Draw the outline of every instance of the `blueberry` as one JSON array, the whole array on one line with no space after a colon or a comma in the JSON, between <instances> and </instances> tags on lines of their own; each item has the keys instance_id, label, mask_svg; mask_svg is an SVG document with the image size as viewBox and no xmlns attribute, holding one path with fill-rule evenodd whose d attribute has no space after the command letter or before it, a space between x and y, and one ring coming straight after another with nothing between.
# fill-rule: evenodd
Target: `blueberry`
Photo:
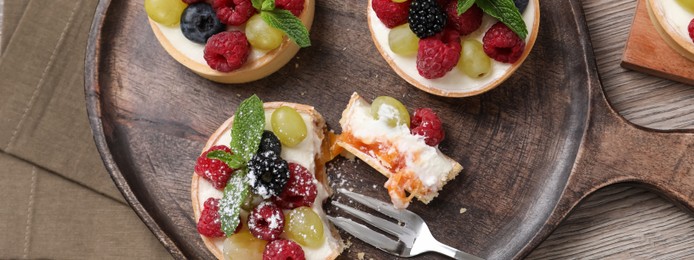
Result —
<instances>
[{"instance_id":1,"label":"blueberry","mask_svg":"<svg viewBox=\"0 0 694 260\"><path fill-rule=\"evenodd\" d=\"M208 39L213 35L225 30L225 25L221 23L211 5L206 3L196 3L188 6L183 12L181 16L180 25L183 35L193 42L205 44Z\"/></svg>"},{"instance_id":2,"label":"blueberry","mask_svg":"<svg viewBox=\"0 0 694 260\"><path fill-rule=\"evenodd\" d=\"M277 155L281 154L281 145L280 141L276 135L272 132L267 130L264 130L262 137L260 142L259 151L260 152L271 150Z\"/></svg>"},{"instance_id":3,"label":"blueberry","mask_svg":"<svg viewBox=\"0 0 694 260\"><path fill-rule=\"evenodd\" d=\"M516 7L517 7L521 14L523 13L526 8L528 4L528 0L514 0L514 3Z\"/></svg>"}]
</instances>

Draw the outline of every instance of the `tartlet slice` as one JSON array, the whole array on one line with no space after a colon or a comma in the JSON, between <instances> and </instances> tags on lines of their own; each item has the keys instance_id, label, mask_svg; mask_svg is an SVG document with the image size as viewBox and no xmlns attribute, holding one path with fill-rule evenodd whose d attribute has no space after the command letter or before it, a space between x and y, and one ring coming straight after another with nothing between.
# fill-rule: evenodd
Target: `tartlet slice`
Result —
<instances>
[{"instance_id":1,"label":"tartlet slice","mask_svg":"<svg viewBox=\"0 0 694 260\"><path fill-rule=\"evenodd\" d=\"M340 122L342 132L337 140L337 144L368 164L389 179L385 184L394 206L398 208L406 208L413 196L426 204L436 197L445 184L456 177L464 169L461 165L441 152L436 146L431 146L426 143L424 137L411 134L407 125L389 126L385 120L379 120L374 118L371 113L371 104L354 92L342 115Z\"/></svg>"},{"instance_id":2,"label":"tartlet slice","mask_svg":"<svg viewBox=\"0 0 694 260\"><path fill-rule=\"evenodd\" d=\"M317 195L311 208L321 219L324 231L323 240L320 247L309 247L302 245L307 259L335 259L345 248L337 231L331 223L329 223L323 210L322 205L332 193L328 181L325 167L325 163L333 158L330 154L329 134L324 119L313 107L301 104L282 102L266 102L264 106L266 117L265 129L270 130L270 116L273 111L281 107L291 107L300 114L307 126L308 136L298 145L291 147L282 147L282 157L289 162L298 164L309 170L314 176L317 189ZM205 201L209 198L222 198L222 191L215 189L210 182L194 173L192 178L191 189L192 205L196 223L200 218ZM235 117L231 117L218 128L210 137L205 145L204 152L217 145L228 145L231 140L231 130ZM214 238L201 235L202 240L208 249L219 259L224 259L224 237ZM247 229L246 224L249 212L242 210L241 215L242 229ZM287 239L285 234L281 234L280 239ZM286 215L288 210L284 209Z\"/></svg>"}]
</instances>

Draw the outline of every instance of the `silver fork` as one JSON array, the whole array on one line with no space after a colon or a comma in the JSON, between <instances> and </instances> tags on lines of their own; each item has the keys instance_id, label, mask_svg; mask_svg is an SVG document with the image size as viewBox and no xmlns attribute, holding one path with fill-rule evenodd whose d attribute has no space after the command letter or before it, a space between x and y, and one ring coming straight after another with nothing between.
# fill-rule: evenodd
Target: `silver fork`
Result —
<instances>
[{"instance_id":1,"label":"silver fork","mask_svg":"<svg viewBox=\"0 0 694 260\"><path fill-rule=\"evenodd\" d=\"M411 211L395 209L392 205L367 196L345 190L341 187L338 191L355 201L367 206L404 224L404 226L392 222L335 201L331 204L341 209L373 226L378 228L398 238L398 242L383 234L369 228L348 218L327 216L330 221L347 232L361 240L386 252L401 257L409 257L416 256L425 252L436 252L455 259L470 260L483 260L483 259L459 250L439 242L432 235L423 219Z\"/></svg>"}]
</instances>

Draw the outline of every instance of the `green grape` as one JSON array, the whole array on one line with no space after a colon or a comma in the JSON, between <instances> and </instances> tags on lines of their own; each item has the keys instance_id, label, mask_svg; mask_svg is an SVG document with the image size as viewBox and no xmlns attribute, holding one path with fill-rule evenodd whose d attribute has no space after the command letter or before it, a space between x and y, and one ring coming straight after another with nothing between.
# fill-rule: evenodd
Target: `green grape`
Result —
<instances>
[{"instance_id":1,"label":"green grape","mask_svg":"<svg viewBox=\"0 0 694 260\"><path fill-rule=\"evenodd\" d=\"M462 42L462 48L461 57L457 65L457 68L467 75L473 78L483 77L488 74L491 70L491 61L484 51L482 44L478 41L473 39L469 39Z\"/></svg>"},{"instance_id":2,"label":"green grape","mask_svg":"<svg viewBox=\"0 0 694 260\"><path fill-rule=\"evenodd\" d=\"M273 27L266 23L262 18L260 14L256 14L251 17L247 22L245 29L245 33L248 40L251 45L255 48L266 50L272 50L280 46L284 39L284 33L280 30Z\"/></svg>"},{"instance_id":3,"label":"green grape","mask_svg":"<svg viewBox=\"0 0 694 260\"><path fill-rule=\"evenodd\" d=\"M231 260L240 259L262 259L263 254L267 241L257 238L250 233L248 229L244 227L240 232L225 239L223 249L224 259Z\"/></svg>"},{"instance_id":4,"label":"green grape","mask_svg":"<svg viewBox=\"0 0 694 260\"><path fill-rule=\"evenodd\" d=\"M285 217L285 224L284 231L287 237L288 238L302 245L309 247L317 247L322 246L324 233L323 230L323 223L318 215L309 207L303 207L295 208L287 213Z\"/></svg>"},{"instance_id":5,"label":"green grape","mask_svg":"<svg viewBox=\"0 0 694 260\"><path fill-rule=\"evenodd\" d=\"M292 147L295 146L305 139L307 135L307 127L301 115L294 109L290 107L282 106L274 111L271 116L271 123L273 132L278 138L282 144L288 147Z\"/></svg>"},{"instance_id":6,"label":"green grape","mask_svg":"<svg viewBox=\"0 0 694 260\"><path fill-rule=\"evenodd\" d=\"M392 0L392 2L398 3L402 3L408 1L406 0Z\"/></svg>"},{"instance_id":7,"label":"green grape","mask_svg":"<svg viewBox=\"0 0 694 260\"><path fill-rule=\"evenodd\" d=\"M694 1L692 0L676 0L677 3L690 13L694 14Z\"/></svg>"},{"instance_id":8,"label":"green grape","mask_svg":"<svg viewBox=\"0 0 694 260\"><path fill-rule=\"evenodd\" d=\"M407 23L406 24L400 25L391 29L388 36L388 41L390 49L395 53L403 56L417 54L419 39L412 31Z\"/></svg>"},{"instance_id":9,"label":"green grape","mask_svg":"<svg viewBox=\"0 0 694 260\"><path fill-rule=\"evenodd\" d=\"M389 126L394 127L398 125L406 125L409 129L410 123L410 118L409 113L404 105L399 101L394 98L387 96L380 96L375 99L371 105L371 114L376 120L380 120L380 116L385 116L386 121ZM385 105L387 107L381 107Z\"/></svg>"},{"instance_id":10,"label":"green grape","mask_svg":"<svg viewBox=\"0 0 694 260\"><path fill-rule=\"evenodd\" d=\"M188 5L180 0L145 0L144 4L146 12L150 18L158 23L168 26L172 26L178 24L180 21L181 15L184 10Z\"/></svg>"}]
</instances>

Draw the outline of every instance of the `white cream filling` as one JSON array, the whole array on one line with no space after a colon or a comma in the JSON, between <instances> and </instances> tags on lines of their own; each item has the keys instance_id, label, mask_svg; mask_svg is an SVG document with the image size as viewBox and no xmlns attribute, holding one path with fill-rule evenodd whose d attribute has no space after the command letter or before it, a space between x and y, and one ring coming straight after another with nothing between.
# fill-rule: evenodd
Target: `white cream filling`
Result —
<instances>
[{"instance_id":1,"label":"white cream filling","mask_svg":"<svg viewBox=\"0 0 694 260\"><path fill-rule=\"evenodd\" d=\"M688 12L682 7L674 0L658 0L654 1L655 7L660 14L665 18L666 24L687 42L691 45L694 45L694 43L689 36L688 30L688 26L691 20L694 19L694 14Z\"/></svg>"},{"instance_id":2,"label":"white cream filling","mask_svg":"<svg viewBox=\"0 0 694 260\"><path fill-rule=\"evenodd\" d=\"M315 161L316 155L320 154L322 141L315 133L315 127L312 116L305 114L301 114L307 127L308 134L304 140L295 147L282 147L281 157L287 161L299 164L306 168L315 175ZM322 207L323 202L328 198L327 189L319 182L315 180L317 187L317 195L312 207L313 211L319 215L323 221L324 240L321 246L315 248L307 247L302 245L306 258L320 260L326 259L335 253L338 242L332 235L330 227L327 222L326 215ZM211 197L218 198L222 198L223 193L212 186L210 182L200 178L198 192L199 202L198 208L203 209L205 200ZM229 146L231 139L231 133L229 129L213 145L224 145ZM270 118L274 109L266 109L265 114L266 122L265 126L266 130L271 130ZM224 242L223 238L212 239L220 252L223 252ZM249 214L242 209L242 214ZM280 237L285 238L284 234Z\"/></svg>"},{"instance_id":3,"label":"white cream filling","mask_svg":"<svg viewBox=\"0 0 694 260\"><path fill-rule=\"evenodd\" d=\"M383 52L405 73L418 82L430 88L438 89L444 92L468 92L480 90L501 77L511 68L511 64L498 62L492 59L492 64L491 73L479 78L471 78L456 68L454 68L441 78L435 79L426 79L419 74L416 67L416 54L408 56L404 56L396 54L390 50L388 43L388 35L390 31L378 18L369 4L368 11L369 19L372 21L371 26L375 33L375 37ZM475 39L481 42L486 31L499 20L484 14L481 27L471 34L461 37L462 40L469 39ZM523 18L528 28L528 38L526 38L526 43L534 29L532 25L535 19L535 6L534 1L529 1L527 8L523 14ZM525 51L530 51L527 46Z\"/></svg>"},{"instance_id":4,"label":"white cream filling","mask_svg":"<svg viewBox=\"0 0 694 260\"><path fill-rule=\"evenodd\" d=\"M353 104L347 115L345 115L347 124L342 126L344 132L350 132L356 138L366 144L389 141L394 145L386 153L398 153L405 156L406 164L406 170L414 172L417 177L421 180L423 185L433 190L439 190L443 182L447 177L453 166L437 148L426 144L423 136L412 135L407 125L399 125L396 127L392 127L387 124L386 119L393 113L394 108L384 104L379 111L379 120L376 120L371 114L371 106L362 99L357 99ZM380 162L386 166L389 162Z\"/></svg>"},{"instance_id":5,"label":"white cream filling","mask_svg":"<svg viewBox=\"0 0 694 260\"><path fill-rule=\"evenodd\" d=\"M173 26L167 26L157 23L155 23L164 37L168 40L171 45L186 57L198 63L207 65L207 63L204 58L204 49L205 45L191 41L184 36L180 28L180 23ZM258 59L264 56L268 51L261 50L256 48L252 48L248 58L249 61ZM227 26L227 31L244 31L244 26Z\"/></svg>"}]
</instances>

